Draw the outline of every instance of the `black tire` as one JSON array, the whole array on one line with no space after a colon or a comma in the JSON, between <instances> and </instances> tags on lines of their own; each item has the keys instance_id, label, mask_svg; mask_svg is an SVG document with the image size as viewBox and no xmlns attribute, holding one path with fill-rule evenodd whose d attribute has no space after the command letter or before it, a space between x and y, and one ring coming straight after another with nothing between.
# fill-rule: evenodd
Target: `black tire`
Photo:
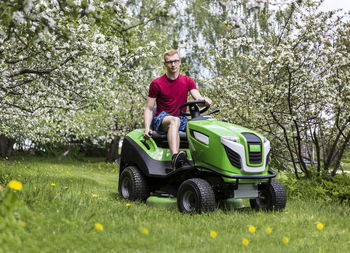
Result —
<instances>
[{"instance_id":1,"label":"black tire","mask_svg":"<svg viewBox=\"0 0 350 253\"><path fill-rule=\"evenodd\" d=\"M177 202L178 208L180 212L192 214L195 213L209 212L214 210L215 206L215 196L212 188L208 182L202 179L198 178L193 178L185 181L181 184L177 193Z\"/></svg>"},{"instance_id":2,"label":"black tire","mask_svg":"<svg viewBox=\"0 0 350 253\"><path fill-rule=\"evenodd\" d=\"M274 179L272 179L270 184L267 183L259 185L259 197L255 199L250 199L250 202L251 208L258 210L271 211L276 210L274 211L279 211L284 209L286 205L286 200L287 200L285 188L283 186L280 182Z\"/></svg>"},{"instance_id":3,"label":"black tire","mask_svg":"<svg viewBox=\"0 0 350 253\"><path fill-rule=\"evenodd\" d=\"M118 187L119 195L122 198L132 200L132 201L137 200L145 201L149 197L150 193L147 181L143 174L142 175L138 168L133 166L129 166L123 170L120 176L119 181Z\"/></svg>"}]
</instances>

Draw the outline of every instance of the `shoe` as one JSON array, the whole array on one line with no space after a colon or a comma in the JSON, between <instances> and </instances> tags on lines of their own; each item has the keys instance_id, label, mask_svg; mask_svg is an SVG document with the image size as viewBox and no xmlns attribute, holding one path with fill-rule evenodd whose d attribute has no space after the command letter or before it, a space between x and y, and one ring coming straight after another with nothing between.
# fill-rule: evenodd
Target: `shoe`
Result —
<instances>
[{"instance_id":1,"label":"shoe","mask_svg":"<svg viewBox=\"0 0 350 253\"><path fill-rule=\"evenodd\" d=\"M182 151L177 152L179 153L173 155L171 163L173 171L174 170L175 170L182 167L187 161L187 157L186 152Z\"/></svg>"}]
</instances>

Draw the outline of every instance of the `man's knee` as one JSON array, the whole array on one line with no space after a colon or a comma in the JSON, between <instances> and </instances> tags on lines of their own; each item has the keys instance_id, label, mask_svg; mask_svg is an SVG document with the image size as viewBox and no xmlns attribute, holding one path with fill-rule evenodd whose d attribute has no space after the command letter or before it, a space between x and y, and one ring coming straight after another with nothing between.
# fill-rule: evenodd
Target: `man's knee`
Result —
<instances>
[{"instance_id":1,"label":"man's knee","mask_svg":"<svg viewBox=\"0 0 350 253\"><path fill-rule=\"evenodd\" d=\"M179 128L180 126L180 122L181 124L180 119L181 118L175 117L171 117L170 122L170 126L173 126Z\"/></svg>"},{"instance_id":2,"label":"man's knee","mask_svg":"<svg viewBox=\"0 0 350 253\"><path fill-rule=\"evenodd\" d=\"M172 116L169 116L165 117L162 123L162 128L166 131L168 131L170 127L171 128L179 128L181 123L180 118Z\"/></svg>"}]
</instances>

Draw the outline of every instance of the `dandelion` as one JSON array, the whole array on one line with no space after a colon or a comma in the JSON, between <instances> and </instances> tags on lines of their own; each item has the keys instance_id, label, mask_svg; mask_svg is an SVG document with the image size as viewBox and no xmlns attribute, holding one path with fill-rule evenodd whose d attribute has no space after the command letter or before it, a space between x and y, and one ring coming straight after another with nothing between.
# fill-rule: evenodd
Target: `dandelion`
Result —
<instances>
[{"instance_id":1,"label":"dandelion","mask_svg":"<svg viewBox=\"0 0 350 253\"><path fill-rule=\"evenodd\" d=\"M249 232L252 233L253 233L257 230L256 229L254 226L250 226L249 228Z\"/></svg>"},{"instance_id":2,"label":"dandelion","mask_svg":"<svg viewBox=\"0 0 350 253\"><path fill-rule=\"evenodd\" d=\"M322 230L324 227L325 226L321 223L317 223L316 227L317 227L318 230Z\"/></svg>"},{"instance_id":3,"label":"dandelion","mask_svg":"<svg viewBox=\"0 0 350 253\"><path fill-rule=\"evenodd\" d=\"M11 189L16 190L20 190L18 191L22 190L22 183L16 180L11 180L8 185Z\"/></svg>"},{"instance_id":4,"label":"dandelion","mask_svg":"<svg viewBox=\"0 0 350 253\"><path fill-rule=\"evenodd\" d=\"M272 232L272 229L269 227L268 226L265 230L266 233L269 234Z\"/></svg>"},{"instance_id":5,"label":"dandelion","mask_svg":"<svg viewBox=\"0 0 350 253\"><path fill-rule=\"evenodd\" d=\"M54 187L55 185L55 183L53 183L50 185Z\"/></svg>"},{"instance_id":6,"label":"dandelion","mask_svg":"<svg viewBox=\"0 0 350 253\"><path fill-rule=\"evenodd\" d=\"M213 231L212 232L211 230L210 235L212 238L216 238L217 236L217 232Z\"/></svg>"},{"instance_id":7,"label":"dandelion","mask_svg":"<svg viewBox=\"0 0 350 253\"><path fill-rule=\"evenodd\" d=\"M91 195L95 198L98 196L95 194Z\"/></svg>"},{"instance_id":8,"label":"dandelion","mask_svg":"<svg viewBox=\"0 0 350 253\"><path fill-rule=\"evenodd\" d=\"M99 223L95 223L95 229L98 231L103 231L103 225Z\"/></svg>"},{"instance_id":9,"label":"dandelion","mask_svg":"<svg viewBox=\"0 0 350 253\"><path fill-rule=\"evenodd\" d=\"M149 233L148 229L144 227L142 228L141 228L140 232L144 235L148 235Z\"/></svg>"},{"instance_id":10,"label":"dandelion","mask_svg":"<svg viewBox=\"0 0 350 253\"><path fill-rule=\"evenodd\" d=\"M246 246L249 244L249 241L246 239L243 239L242 243L245 247Z\"/></svg>"},{"instance_id":11,"label":"dandelion","mask_svg":"<svg viewBox=\"0 0 350 253\"><path fill-rule=\"evenodd\" d=\"M282 240L284 244L288 244L289 242L289 238L287 237L283 237L283 239Z\"/></svg>"},{"instance_id":12,"label":"dandelion","mask_svg":"<svg viewBox=\"0 0 350 253\"><path fill-rule=\"evenodd\" d=\"M129 203L127 203L126 206L129 207L132 205Z\"/></svg>"}]
</instances>

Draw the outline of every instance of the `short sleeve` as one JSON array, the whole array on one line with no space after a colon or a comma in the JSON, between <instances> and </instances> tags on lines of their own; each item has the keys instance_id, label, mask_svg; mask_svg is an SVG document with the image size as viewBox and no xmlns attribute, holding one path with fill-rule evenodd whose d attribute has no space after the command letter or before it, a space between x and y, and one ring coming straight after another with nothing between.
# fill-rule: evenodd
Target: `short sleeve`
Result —
<instances>
[{"instance_id":1,"label":"short sleeve","mask_svg":"<svg viewBox=\"0 0 350 253\"><path fill-rule=\"evenodd\" d=\"M149 89L148 97L155 98L157 98L159 93L159 85L156 83L152 82Z\"/></svg>"},{"instance_id":2,"label":"short sleeve","mask_svg":"<svg viewBox=\"0 0 350 253\"><path fill-rule=\"evenodd\" d=\"M188 89L188 91L191 91L193 89L197 89L197 87L194 81L189 77L187 77Z\"/></svg>"}]
</instances>

